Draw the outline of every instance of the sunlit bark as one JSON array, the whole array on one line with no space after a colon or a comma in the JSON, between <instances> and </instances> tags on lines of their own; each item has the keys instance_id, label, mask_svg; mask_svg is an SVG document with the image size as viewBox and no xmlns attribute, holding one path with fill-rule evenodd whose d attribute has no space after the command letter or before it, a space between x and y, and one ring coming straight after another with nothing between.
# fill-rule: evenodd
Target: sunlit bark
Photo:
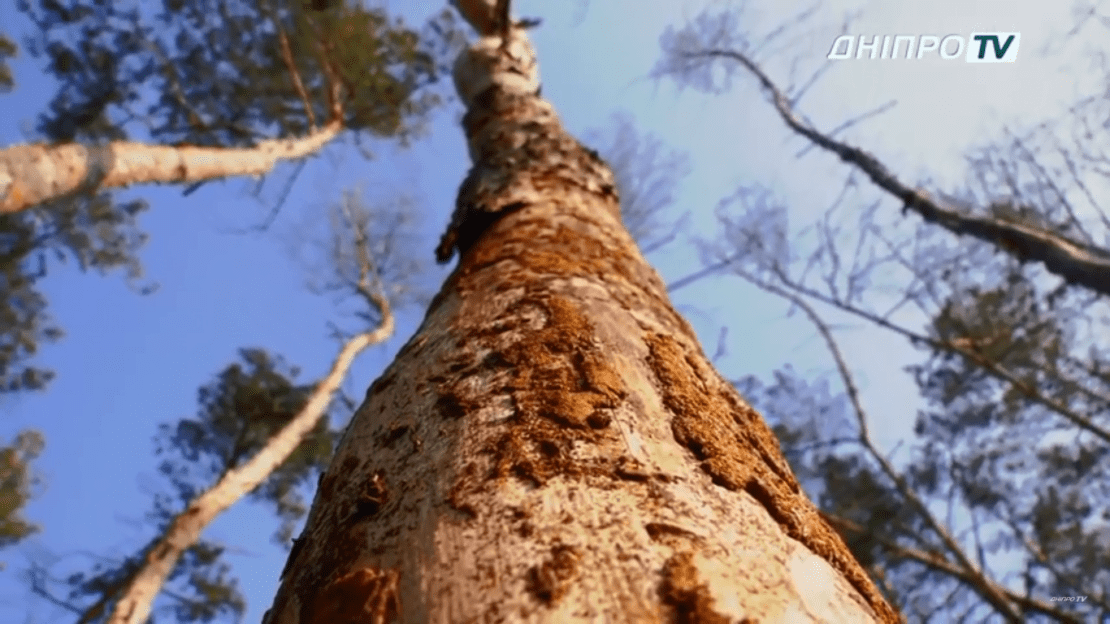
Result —
<instances>
[{"instance_id":1,"label":"sunlit bark","mask_svg":"<svg viewBox=\"0 0 1110 624\"><path fill-rule=\"evenodd\" d=\"M622 225L611 173L605 164L563 130L550 104L539 97L534 55L523 32L513 28L507 42L492 34L470 48L456 66L456 84L468 109L464 124L474 165L460 190L458 211L439 251L442 259L457 251L461 262L432 303L419 330L366 393L318 490L304 533L286 565L268 624L325 624L367 622L678 622L897 622L897 616L798 486L768 426L706 360L691 328L671 307L664 285Z\"/></svg>"}]
</instances>

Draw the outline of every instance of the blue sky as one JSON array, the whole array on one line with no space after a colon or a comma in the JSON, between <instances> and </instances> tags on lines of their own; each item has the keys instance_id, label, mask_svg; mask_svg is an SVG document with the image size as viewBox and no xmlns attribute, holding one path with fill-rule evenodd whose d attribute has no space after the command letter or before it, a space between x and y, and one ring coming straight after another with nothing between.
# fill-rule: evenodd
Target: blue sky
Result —
<instances>
[{"instance_id":1,"label":"blue sky","mask_svg":"<svg viewBox=\"0 0 1110 624\"><path fill-rule=\"evenodd\" d=\"M148 279L161 285L155 294L140 297L118 276L82 275L73 265L53 267L42 287L66 338L42 350L39 362L58 371L47 392L0 402L0 440L28 426L44 430L48 446L36 465L45 484L26 512L44 530L26 544L0 553L0 622L68 622L65 612L31 597L20 575L30 558L66 569L90 563L82 552L123 556L152 537L141 520L149 505L149 492L160 485L150 442L158 424L195 413L196 390L234 359L239 347L262 346L303 368L302 380L323 375L338 348L326 325L343 319L333 302L305 290L306 272L287 254L288 240L310 216L359 183L373 199L405 193L418 201L427 238L427 259L450 214L468 163L456 104L440 111L427 137L408 150L376 145L377 160L366 162L348 144L332 145L308 164L270 234L231 234L230 230L264 220L288 169L267 181L262 202L250 195L251 181L212 182L186 198L174 187L139 187L124 192L151 202L140 222L151 238L141 255ZM761 58L770 74L785 85L793 60L803 78L823 66L846 10L863 7L850 32L872 35L1021 31L1021 50L1015 64L837 62L800 105L820 128L828 129L895 98L896 108L848 131L844 136L872 150L907 179L957 184L962 180L960 153L974 142L995 137L1002 126L1054 116L1096 82L1079 40L1049 48L1070 27L1070 7L1063 3L916 1L910 2L826 2L798 33L785 35L777 55ZM631 111L641 131L655 133L673 147L689 151L694 171L680 188L674 215L690 210L696 233L714 234L713 207L739 183L762 182L786 198L791 225L799 228L825 209L847 171L838 161L814 151L798 160L801 140L791 136L746 77L721 96L675 91L673 81L654 82L647 76L659 56L659 37L666 25L680 25L711 3L614 0L557 3L517 0L517 14L545 19L532 35L539 55L544 95L552 101L568 128L579 136L605 125L616 110ZM814 377L828 370L828 359L812 329L797 317L785 318L782 303L733 279L700 282L677 293L674 302L696 327L709 354L715 351L720 326L729 326L728 354L717 362L725 377L768 373L786 362ZM865 401L885 420L874 425L888 449L907 433L916 389L899 368L915 358L904 346L863 329L847 333L846 355L862 374ZM205 535L227 543L249 605L246 622L258 622L274 593L285 554L267 541L276 524L266 511L244 504L222 516ZM53 90L35 61L22 54L13 65L18 89L0 99L0 144L18 143ZM358 398L414 329L423 311L404 310L394 339L363 354L345 387ZM700 267L695 250L677 243L650 258L668 282ZM765 33L785 17L783 3L761 2L740 22L745 29ZM21 36L29 25L14 9L14 0L0 0L0 22L8 35ZM403 9L417 24L440 4ZM437 284L447 272L439 267L429 277Z\"/></svg>"}]
</instances>

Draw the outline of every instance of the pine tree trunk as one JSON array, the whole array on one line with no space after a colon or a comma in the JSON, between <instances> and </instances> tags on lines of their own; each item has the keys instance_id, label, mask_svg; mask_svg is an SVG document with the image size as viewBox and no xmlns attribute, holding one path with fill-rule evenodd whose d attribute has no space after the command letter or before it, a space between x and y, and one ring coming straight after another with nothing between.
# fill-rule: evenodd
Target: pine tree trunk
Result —
<instances>
[{"instance_id":1,"label":"pine tree trunk","mask_svg":"<svg viewBox=\"0 0 1110 624\"><path fill-rule=\"evenodd\" d=\"M421 327L368 392L318 489L305 531L290 555L268 624L350 624L366 622L897 622L897 616L799 488L769 428L707 361L689 324L672 308L660 277L646 262L622 224L609 168L562 129L550 105L537 95L534 59L523 33L514 30L508 46L487 35L455 67L474 166L460 191L458 212L439 255L461 254L461 262L432 303Z\"/></svg>"}]
</instances>

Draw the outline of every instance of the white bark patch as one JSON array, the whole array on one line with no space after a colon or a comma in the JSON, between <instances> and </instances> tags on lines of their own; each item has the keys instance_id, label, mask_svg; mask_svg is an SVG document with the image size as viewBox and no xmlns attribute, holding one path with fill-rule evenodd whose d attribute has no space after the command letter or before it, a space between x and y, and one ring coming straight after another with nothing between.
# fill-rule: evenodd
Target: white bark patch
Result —
<instances>
[{"instance_id":1,"label":"white bark patch","mask_svg":"<svg viewBox=\"0 0 1110 624\"><path fill-rule=\"evenodd\" d=\"M531 95L536 93L541 85L534 49L522 30L515 29L507 44L503 46L501 37L495 36L483 37L460 55L455 64L453 73L456 89L463 103L468 109L472 107L479 95L495 85L507 93L526 94Z\"/></svg>"}]
</instances>

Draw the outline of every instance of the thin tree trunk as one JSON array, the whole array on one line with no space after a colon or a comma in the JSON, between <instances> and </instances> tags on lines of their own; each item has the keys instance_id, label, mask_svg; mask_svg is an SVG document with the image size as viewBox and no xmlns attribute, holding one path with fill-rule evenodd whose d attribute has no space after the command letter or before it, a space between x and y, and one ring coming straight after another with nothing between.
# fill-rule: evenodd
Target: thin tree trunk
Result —
<instances>
[{"instance_id":1,"label":"thin tree trunk","mask_svg":"<svg viewBox=\"0 0 1110 624\"><path fill-rule=\"evenodd\" d=\"M142 565L129 579L108 620L108 624L139 624L147 621L153 601L183 553L197 542L202 532L217 516L259 485L291 454L324 415L333 396L340 386L355 357L366 348L382 341L392 334L395 325L388 307L381 299L382 323L372 332L359 334L344 344L327 375L318 385L302 410L253 457L243 465L228 471L218 483L195 498L170 524L164 533L147 551Z\"/></svg>"},{"instance_id":2,"label":"thin tree trunk","mask_svg":"<svg viewBox=\"0 0 1110 624\"><path fill-rule=\"evenodd\" d=\"M138 183L185 183L241 175L260 175L269 172L278 161L305 157L315 152L338 135L342 127L340 121L334 121L303 138L270 140L250 148L222 148L152 145L130 142L116 142L103 146L29 144L0 149L0 214L17 212L43 202L77 192L127 186Z\"/></svg>"},{"instance_id":3,"label":"thin tree trunk","mask_svg":"<svg viewBox=\"0 0 1110 624\"><path fill-rule=\"evenodd\" d=\"M320 486L298 548L291 552L268 624L348 624L376 622L898 622L898 617L799 487L767 425L707 361L688 323L673 310L658 274L649 267L622 223L609 168L562 129L550 104L538 97L534 58L523 32L514 29L506 46L493 34L472 47L456 65L456 83L468 111L464 121L474 165L460 191L458 211L440 249L440 258L459 250L461 262L432 303L421 327L366 394Z\"/></svg>"}]
</instances>

